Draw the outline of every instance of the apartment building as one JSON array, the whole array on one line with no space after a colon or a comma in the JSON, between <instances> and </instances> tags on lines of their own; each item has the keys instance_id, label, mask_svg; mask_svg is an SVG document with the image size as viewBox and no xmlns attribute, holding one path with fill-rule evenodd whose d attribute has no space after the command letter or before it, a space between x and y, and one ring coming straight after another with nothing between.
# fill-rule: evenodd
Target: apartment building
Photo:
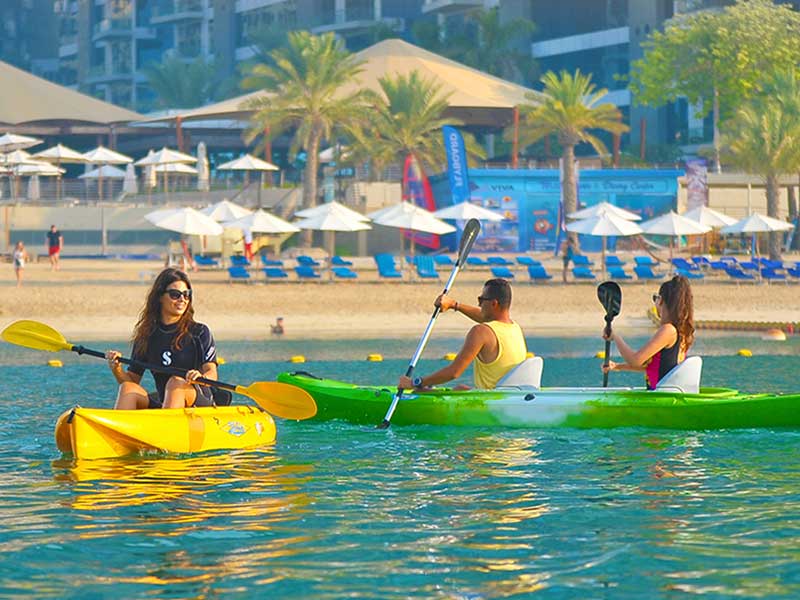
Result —
<instances>
[{"instance_id":1,"label":"apartment building","mask_svg":"<svg viewBox=\"0 0 800 600\"><path fill-rule=\"evenodd\" d=\"M1 0L0 5L0 59L17 67L44 76L52 76L58 67L55 59L57 40L57 25L52 6L54 0Z\"/></svg>"}]
</instances>

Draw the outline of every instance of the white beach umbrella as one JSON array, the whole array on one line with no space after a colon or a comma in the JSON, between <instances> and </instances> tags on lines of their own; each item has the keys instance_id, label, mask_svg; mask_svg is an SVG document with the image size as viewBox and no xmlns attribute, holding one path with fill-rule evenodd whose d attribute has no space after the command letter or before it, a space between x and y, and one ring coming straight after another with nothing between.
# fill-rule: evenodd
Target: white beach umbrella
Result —
<instances>
[{"instance_id":1,"label":"white beach umbrella","mask_svg":"<svg viewBox=\"0 0 800 600\"><path fill-rule=\"evenodd\" d=\"M154 166L155 173L174 174L197 175L198 173L197 169L187 164L177 163L167 163Z\"/></svg>"},{"instance_id":2,"label":"white beach umbrella","mask_svg":"<svg viewBox=\"0 0 800 600\"><path fill-rule=\"evenodd\" d=\"M255 157L249 154L245 154L245 155L234 160L224 163L216 168L219 170L232 170L255 171L280 171L279 167L273 164Z\"/></svg>"},{"instance_id":3,"label":"white beach umbrella","mask_svg":"<svg viewBox=\"0 0 800 600\"><path fill-rule=\"evenodd\" d=\"M207 150L204 142L200 142L197 147L197 163L196 167L198 171L197 190L206 192L210 190L209 169L209 165L207 157Z\"/></svg>"},{"instance_id":4,"label":"white beach umbrella","mask_svg":"<svg viewBox=\"0 0 800 600\"><path fill-rule=\"evenodd\" d=\"M229 222L251 214L253 211L228 200L224 199L221 201L210 205L200 210L204 214L212 218L218 222Z\"/></svg>"},{"instance_id":5,"label":"white beach umbrella","mask_svg":"<svg viewBox=\"0 0 800 600\"><path fill-rule=\"evenodd\" d=\"M138 187L134 164L130 163L126 167L124 180L123 183L123 193L134 195L138 193Z\"/></svg>"},{"instance_id":6,"label":"white beach umbrella","mask_svg":"<svg viewBox=\"0 0 800 600\"><path fill-rule=\"evenodd\" d=\"M731 225L736 222L736 219L720 212L714 210L704 205L700 206L687 212L682 216L712 228L719 228Z\"/></svg>"},{"instance_id":7,"label":"white beach umbrella","mask_svg":"<svg viewBox=\"0 0 800 600\"><path fill-rule=\"evenodd\" d=\"M321 204L314 207L301 210L294 213L294 217L305 218L303 219L314 217L320 214L327 214L329 211L334 210L343 215L348 215L354 219L366 222L370 221L370 218L336 201L326 203Z\"/></svg>"},{"instance_id":8,"label":"white beach umbrella","mask_svg":"<svg viewBox=\"0 0 800 600\"><path fill-rule=\"evenodd\" d=\"M104 165L100 167L89 171L79 176L78 179L97 179L99 180L104 178L115 179L124 179L126 172L123 170L111 165Z\"/></svg>"},{"instance_id":9,"label":"white beach umbrella","mask_svg":"<svg viewBox=\"0 0 800 600\"><path fill-rule=\"evenodd\" d=\"M18 165L13 168L13 172L17 175L22 176L36 175L43 176L58 176L64 173L64 169L60 169L50 163L35 161L31 161L26 163Z\"/></svg>"},{"instance_id":10,"label":"white beach umbrella","mask_svg":"<svg viewBox=\"0 0 800 600\"><path fill-rule=\"evenodd\" d=\"M339 160L347 158L349 153L346 146L338 145L336 146L332 146L319 152L318 156L321 163L330 163L336 161L336 154L339 153Z\"/></svg>"},{"instance_id":11,"label":"white beach umbrella","mask_svg":"<svg viewBox=\"0 0 800 600\"><path fill-rule=\"evenodd\" d=\"M47 161L55 164L59 170L62 163L82 164L88 162L83 154L79 152L61 144L58 144L43 151L35 153L33 157L38 160ZM57 199L61 199L62 193L61 177L59 177L57 181Z\"/></svg>"},{"instance_id":12,"label":"white beach umbrella","mask_svg":"<svg viewBox=\"0 0 800 600\"><path fill-rule=\"evenodd\" d=\"M158 165L188 163L192 163L196 162L196 158L190 155L165 147L142 158L133 163L137 166Z\"/></svg>"},{"instance_id":13,"label":"white beach umbrella","mask_svg":"<svg viewBox=\"0 0 800 600\"><path fill-rule=\"evenodd\" d=\"M609 212L620 218L627 220L637 221L641 220L641 216L606 202L601 202L597 204L568 214L567 217L573 219L585 219L594 217L604 212Z\"/></svg>"},{"instance_id":14,"label":"white beach umbrella","mask_svg":"<svg viewBox=\"0 0 800 600\"><path fill-rule=\"evenodd\" d=\"M157 227L187 235L221 235L224 227L209 217L192 208L184 207L183 208L165 209L154 211L145 215L145 219Z\"/></svg>"},{"instance_id":15,"label":"white beach umbrella","mask_svg":"<svg viewBox=\"0 0 800 600\"><path fill-rule=\"evenodd\" d=\"M468 220L474 218L483 221L501 221L504 219L503 215L467 201L466 201L437 210L432 213L435 217L442 219Z\"/></svg>"},{"instance_id":16,"label":"white beach umbrella","mask_svg":"<svg viewBox=\"0 0 800 600\"><path fill-rule=\"evenodd\" d=\"M43 143L42 140L36 138L10 133L0 136L0 152L9 152L20 149L24 149Z\"/></svg>"},{"instance_id":17,"label":"white beach umbrella","mask_svg":"<svg viewBox=\"0 0 800 600\"><path fill-rule=\"evenodd\" d=\"M602 211L591 217L566 224L567 231L588 235L599 236L602 238L601 263L604 273L606 269L606 253L607 237L626 236L636 235L642 233L641 227L633 221L619 216L613 212Z\"/></svg>"},{"instance_id":18,"label":"white beach umbrella","mask_svg":"<svg viewBox=\"0 0 800 600\"><path fill-rule=\"evenodd\" d=\"M134 161L132 158L107 148L101 145L83 154L87 162L93 165L116 165L127 164ZM101 169L98 179L98 195L100 200L103 201L103 173Z\"/></svg>"},{"instance_id":19,"label":"white beach umbrella","mask_svg":"<svg viewBox=\"0 0 800 600\"><path fill-rule=\"evenodd\" d=\"M393 206L377 211L377 216L370 215L376 224L419 232L443 235L456 231L454 227L435 217L430 212L407 201L404 201ZM412 235L411 240L411 251L412 261L415 254L415 242ZM402 233L401 235L401 248L402 244Z\"/></svg>"},{"instance_id":20,"label":"white beach umbrella","mask_svg":"<svg viewBox=\"0 0 800 600\"><path fill-rule=\"evenodd\" d=\"M354 216L350 213L355 212L349 210L345 211L333 203L327 203L322 206L325 210L294 223L298 228L326 232L328 240L329 267L332 267L332 261L335 251L335 231L348 232L363 231L372 229L371 225L364 221L362 215ZM329 277L333 279L333 271L329 268Z\"/></svg>"},{"instance_id":21,"label":"white beach umbrella","mask_svg":"<svg viewBox=\"0 0 800 600\"><path fill-rule=\"evenodd\" d=\"M759 214L758 212L751 215L721 229L720 232L724 234L754 233L787 231L795 227L790 223Z\"/></svg>"},{"instance_id":22,"label":"white beach umbrella","mask_svg":"<svg viewBox=\"0 0 800 600\"><path fill-rule=\"evenodd\" d=\"M148 191L157 186L157 177L154 169L154 165L150 164L144 167L144 183ZM154 155L154 151L150 150L148 152L148 157Z\"/></svg>"},{"instance_id":23,"label":"white beach umbrella","mask_svg":"<svg viewBox=\"0 0 800 600\"><path fill-rule=\"evenodd\" d=\"M33 158L32 155L24 150L18 149L0 155L0 164L11 166L28 163L29 162L40 162Z\"/></svg>"},{"instance_id":24,"label":"white beach umbrella","mask_svg":"<svg viewBox=\"0 0 800 600\"><path fill-rule=\"evenodd\" d=\"M669 212L647 221L641 224L642 229L645 234L670 236L670 244L669 248L670 260L670 264L672 269L673 246L674 238L685 235L700 235L711 231L711 227L680 215L670 210Z\"/></svg>"},{"instance_id":25,"label":"white beach umbrella","mask_svg":"<svg viewBox=\"0 0 800 600\"><path fill-rule=\"evenodd\" d=\"M252 232L256 232L273 234L294 233L301 231L297 226L274 215L260 209L235 220L223 223L225 228L248 229Z\"/></svg>"},{"instance_id":26,"label":"white beach umbrella","mask_svg":"<svg viewBox=\"0 0 800 600\"><path fill-rule=\"evenodd\" d=\"M29 178L27 194L27 198L32 201L39 200L41 196L40 188L40 184L38 175L34 175Z\"/></svg>"}]
</instances>

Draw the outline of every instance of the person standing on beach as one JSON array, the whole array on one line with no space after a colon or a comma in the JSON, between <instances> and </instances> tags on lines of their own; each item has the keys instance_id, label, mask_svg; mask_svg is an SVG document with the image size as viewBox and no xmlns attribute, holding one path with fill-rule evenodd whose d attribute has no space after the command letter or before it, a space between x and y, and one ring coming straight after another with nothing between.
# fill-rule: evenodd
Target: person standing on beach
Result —
<instances>
[{"instance_id":1,"label":"person standing on beach","mask_svg":"<svg viewBox=\"0 0 800 600\"><path fill-rule=\"evenodd\" d=\"M253 237L251 229L247 228L243 228L243 237L242 239L244 247L244 253L245 257L248 262L252 261L253 255Z\"/></svg>"},{"instance_id":2,"label":"person standing on beach","mask_svg":"<svg viewBox=\"0 0 800 600\"><path fill-rule=\"evenodd\" d=\"M440 295L435 302L442 312L449 310L460 312L477 323L468 333L461 349L454 360L447 366L427 376L410 378L402 375L398 383L399 389L419 389L448 382L459 377L470 364L474 363L474 385L480 389L493 389L508 372L527 358L527 348L523 333L519 325L511 319L510 312L512 293L509 282L501 278L486 280L476 307L458 302L445 295ZM466 389L459 385L456 389Z\"/></svg>"},{"instance_id":3,"label":"person standing on beach","mask_svg":"<svg viewBox=\"0 0 800 600\"><path fill-rule=\"evenodd\" d=\"M660 319L660 326L654 335L638 351L634 351L624 340L621 335L615 332L607 333L604 329L603 338L614 342L625 362L621 364L610 361L608 365L602 367L605 372L617 370L644 371L648 390L653 390L661 379L673 368L683 361L694 340L693 305L693 296L688 279L683 276L676 276L660 285L658 294L653 294L653 301Z\"/></svg>"},{"instance_id":4,"label":"person standing on beach","mask_svg":"<svg viewBox=\"0 0 800 600\"><path fill-rule=\"evenodd\" d=\"M270 325L271 333L278 335L284 335L283 317L277 317L276 324Z\"/></svg>"},{"instance_id":5,"label":"person standing on beach","mask_svg":"<svg viewBox=\"0 0 800 600\"><path fill-rule=\"evenodd\" d=\"M562 261L563 259L563 266L562 277L563 283L567 283L567 275L570 262L572 262L575 254L575 245L573 239L568 235L564 243Z\"/></svg>"},{"instance_id":6,"label":"person standing on beach","mask_svg":"<svg viewBox=\"0 0 800 600\"><path fill-rule=\"evenodd\" d=\"M18 241L12 255L12 259L16 277L17 287L21 287L22 283L24 269L26 261L30 259L22 241Z\"/></svg>"},{"instance_id":7,"label":"person standing on beach","mask_svg":"<svg viewBox=\"0 0 800 600\"><path fill-rule=\"evenodd\" d=\"M119 360L121 353L114 350L107 351L106 356L110 368L119 385L115 409L180 408L195 406L211 406L215 404L215 398L211 388L194 382L199 378L217 380L217 356L214 338L206 325L194 321L192 288L188 276L180 269L166 268L158 275L149 292L132 336L132 361L188 370L182 377L151 370L158 392L149 394L140 383L145 368L135 364L124 371ZM223 390L216 390L217 404L228 404L231 396Z\"/></svg>"},{"instance_id":8,"label":"person standing on beach","mask_svg":"<svg viewBox=\"0 0 800 600\"><path fill-rule=\"evenodd\" d=\"M60 231L56 227L55 225L51 225L50 229L46 234L45 244L47 249L52 272L60 269L59 261L61 252L63 248L63 237Z\"/></svg>"}]
</instances>

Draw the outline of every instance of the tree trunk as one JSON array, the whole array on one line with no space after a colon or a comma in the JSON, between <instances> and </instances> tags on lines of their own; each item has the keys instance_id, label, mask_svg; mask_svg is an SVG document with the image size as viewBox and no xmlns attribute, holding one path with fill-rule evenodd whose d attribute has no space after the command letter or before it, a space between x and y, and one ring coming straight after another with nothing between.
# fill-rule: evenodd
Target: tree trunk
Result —
<instances>
[{"instance_id":1,"label":"tree trunk","mask_svg":"<svg viewBox=\"0 0 800 600\"><path fill-rule=\"evenodd\" d=\"M564 143L564 148L562 160L563 166L563 176L562 187L563 207L565 216L577 210L577 194L575 176L575 164L574 144ZM570 231L568 234L573 241L577 249L578 246L578 234Z\"/></svg>"},{"instance_id":2,"label":"tree trunk","mask_svg":"<svg viewBox=\"0 0 800 600\"><path fill-rule=\"evenodd\" d=\"M303 180L303 208L312 208L316 206L318 190L318 182L319 148L322 135L319 131L314 129L308 139L307 156ZM303 234L303 243L305 247L311 247L313 238L313 230L305 230Z\"/></svg>"},{"instance_id":3,"label":"tree trunk","mask_svg":"<svg viewBox=\"0 0 800 600\"><path fill-rule=\"evenodd\" d=\"M713 140L715 163L715 169L717 173L722 172L721 165L721 160L720 156L721 152L721 145L719 127L719 92L715 85L713 95Z\"/></svg>"},{"instance_id":4,"label":"tree trunk","mask_svg":"<svg viewBox=\"0 0 800 600\"><path fill-rule=\"evenodd\" d=\"M778 219L778 208L780 188L777 174L769 174L766 179L767 209L768 216ZM781 260L781 247L780 243L782 235L781 232L769 232L769 256L770 260Z\"/></svg>"}]
</instances>

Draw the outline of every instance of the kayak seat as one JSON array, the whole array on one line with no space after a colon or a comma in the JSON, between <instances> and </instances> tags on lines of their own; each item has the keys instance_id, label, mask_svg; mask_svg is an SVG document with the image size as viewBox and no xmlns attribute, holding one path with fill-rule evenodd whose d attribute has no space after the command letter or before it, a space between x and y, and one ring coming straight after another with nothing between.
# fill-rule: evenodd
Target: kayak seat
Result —
<instances>
[{"instance_id":1,"label":"kayak seat","mask_svg":"<svg viewBox=\"0 0 800 600\"><path fill-rule=\"evenodd\" d=\"M699 393L702 367L702 358L698 356L690 356L667 373L658 383L655 389L657 391L676 391L695 394Z\"/></svg>"},{"instance_id":2,"label":"kayak seat","mask_svg":"<svg viewBox=\"0 0 800 600\"><path fill-rule=\"evenodd\" d=\"M543 359L537 356L526 359L508 372L497 384L496 388L515 387L529 387L540 388L543 368Z\"/></svg>"}]
</instances>

